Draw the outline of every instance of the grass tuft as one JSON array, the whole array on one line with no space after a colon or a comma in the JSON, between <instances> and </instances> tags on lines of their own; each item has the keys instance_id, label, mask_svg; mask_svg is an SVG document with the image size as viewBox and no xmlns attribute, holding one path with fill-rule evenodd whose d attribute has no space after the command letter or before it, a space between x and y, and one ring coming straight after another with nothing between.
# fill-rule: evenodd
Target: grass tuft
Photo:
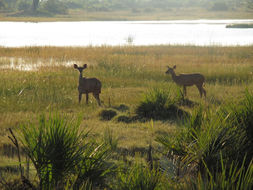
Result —
<instances>
[{"instance_id":1,"label":"grass tuft","mask_svg":"<svg viewBox=\"0 0 253 190\"><path fill-rule=\"evenodd\" d=\"M117 115L117 112L115 110L111 109L105 109L107 110L102 110L99 114L101 120L109 121L110 120Z\"/></svg>"},{"instance_id":2,"label":"grass tuft","mask_svg":"<svg viewBox=\"0 0 253 190\"><path fill-rule=\"evenodd\" d=\"M151 119L173 119L180 118L185 115L185 112L179 108L176 104L176 103L171 97L169 92L164 90L158 89L154 89L145 94L145 95L143 99L138 106L136 110L136 113L139 117Z\"/></svg>"}]
</instances>

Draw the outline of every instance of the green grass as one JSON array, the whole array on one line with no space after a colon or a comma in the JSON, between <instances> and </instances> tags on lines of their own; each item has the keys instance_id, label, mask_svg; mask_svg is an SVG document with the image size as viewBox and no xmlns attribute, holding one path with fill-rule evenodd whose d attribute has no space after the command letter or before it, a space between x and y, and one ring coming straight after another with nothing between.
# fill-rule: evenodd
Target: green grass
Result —
<instances>
[{"instance_id":1,"label":"green grass","mask_svg":"<svg viewBox=\"0 0 253 190\"><path fill-rule=\"evenodd\" d=\"M159 174L159 183L175 189L186 186L183 179L177 186L173 180L180 178L187 179L199 174L203 177L208 168L213 176L222 171L220 154L221 152L227 169L232 167L231 159L236 160L234 170L241 168L245 157L244 164L250 164L250 159L243 154L251 152L250 145L246 143L245 139L252 139L250 125L251 127L253 76L252 71L253 47L208 47L186 46L167 46L131 47L65 47L61 48L51 47L0 48L0 66L5 65L0 71L0 150L5 150L6 145L11 143L8 137L8 127L16 131L23 125L29 123L29 128L39 129L38 117L43 113L47 119L50 114L55 112L64 116L62 121L68 121L81 115L79 130L90 131L87 141L94 140L98 142L104 141L113 151L110 161L118 166L124 163L128 163L132 170L119 174L122 178L122 185L126 184L128 172L146 172L153 175L151 171L146 171L145 165L148 155L148 148L151 144L153 149L152 153L155 169L161 167L173 179L166 183L167 177ZM97 77L102 83L102 91L101 95L102 107L98 106L96 100L91 95L87 106L84 100L78 105L78 73L73 67L74 63L81 65L85 63L89 66L83 73L85 77ZM165 74L167 64L170 66L177 65L176 74L197 72L201 73L206 77L205 88L207 92L206 99L200 97L196 86L187 88L188 95L185 99L181 95L180 88L172 81L171 77ZM8 68L12 61L17 64L19 59L23 59L22 64L36 65L38 70L26 71ZM17 160L8 157L0 151L0 157L3 167L11 165L17 165ZM134 169L137 155L145 164L138 169ZM178 112L170 106L187 114L187 117L178 117ZM141 115L137 110L141 107L148 117ZM101 119L102 113L110 116L110 120ZM93 184L89 180L85 182L87 188ZM104 184L111 185L105 177ZM73 181L65 181L65 182L73 185ZM134 178L135 182L138 183L139 178ZM111 112L116 113L112 118ZM83 165L90 166L84 161ZM116 174L111 178L116 179ZM245 89L249 90L245 94ZM7 148L7 152L12 150ZM242 153L240 157L237 153ZM209 168L214 168L213 172Z\"/></svg>"}]
</instances>

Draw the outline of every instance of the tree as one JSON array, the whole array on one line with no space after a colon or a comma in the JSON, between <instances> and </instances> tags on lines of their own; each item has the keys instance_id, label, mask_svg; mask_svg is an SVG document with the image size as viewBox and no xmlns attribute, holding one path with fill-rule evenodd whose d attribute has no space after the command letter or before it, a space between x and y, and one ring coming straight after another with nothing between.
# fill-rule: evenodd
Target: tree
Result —
<instances>
[{"instance_id":1,"label":"tree","mask_svg":"<svg viewBox=\"0 0 253 190\"><path fill-rule=\"evenodd\" d=\"M1 0L0 1L0 9L4 9L5 7L5 3Z\"/></svg>"},{"instance_id":2,"label":"tree","mask_svg":"<svg viewBox=\"0 0 253 190\"><path fill-rule=\"evenodd\" d=\"M68 10L66 5L62 1L56 0L48 0L44 2L42 6L43 8L43 9L52 14L67 14Z\"/></svg>"},{"instance_id":3,"label":"tree","mask_svg":"<svg viewBox=\"0 0 253 190\"><path fill-rule=\"evenodd\" d=\"M32 9L33 12L36 12L39 5L39 0L33 0Z\"/></svg>"},{"instance_id":4,"label":"tree","mask_svg":"<svg viewBox=\"0 0 253 190\"><path fill-rule=\"evenodd\" d=\"M247 8L251 10L253 10L253 0L247 0Z\"/></svg>"}]
</instances>

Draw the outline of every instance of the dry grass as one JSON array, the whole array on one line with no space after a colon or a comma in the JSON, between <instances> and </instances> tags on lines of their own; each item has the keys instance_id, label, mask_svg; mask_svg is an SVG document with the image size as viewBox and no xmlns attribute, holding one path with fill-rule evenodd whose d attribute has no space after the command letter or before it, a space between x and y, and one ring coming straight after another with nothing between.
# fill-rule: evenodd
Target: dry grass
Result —
<instances>
[{"instance_id":1,"label":"dry grass","mask_svg":"<svg viewBox=\"0 0 253 190\"><path fill-rule=\"evenodd\" d=\"M157 87L164 89L168 88L177 89L170 76L165 75L167 65L177 65L176 73L186 73L199 72L206 76L205 88L207 92L206 100L200 98L196 87L188 87L188 98L198 104L217 107L225 102L239 99L246 88L253 89L253 76L252 72L253 46L245 47L212 47L178 46L125 47L64 47L60 48L54 47L0 48L0 66L10 64L10 57L14 62L21 58L24 61L20 64L45 64L45 67L38 67L36 71L22 71L5 67L0 70L0 139L1 143L9 143L6 129L10 127L15 128L25 121L36 122L39 114L52 111L56 111L65 114L71 118L81 113L84 118L81 127L90 129L95 138L101 138L105 130L109 128L119 140L119 145L124 148L139 147L146 147L150 141L154 139L156 135L150 135L150 122L135 122L128 124L113 120L108 122L101 121L98 115L102 109L117 107L123 104L130 108L125 112L117 111L118 116L122 114L133 116L136 107L147 90ZM84 99L79 106L77 89L78 81L78 73L71 67L74 62L81 64L87 63L88 67L84 72L84 76L95 77L101 80L103 84L101 98L104 107L99 108L94 98L90 95L90 105L85 105ZM169 121L154 121L154 134L163 133L173 133L177 127L176 123ZM194 109L186 106L181 107L190 112Z\"/></svg>"}]
</instances>

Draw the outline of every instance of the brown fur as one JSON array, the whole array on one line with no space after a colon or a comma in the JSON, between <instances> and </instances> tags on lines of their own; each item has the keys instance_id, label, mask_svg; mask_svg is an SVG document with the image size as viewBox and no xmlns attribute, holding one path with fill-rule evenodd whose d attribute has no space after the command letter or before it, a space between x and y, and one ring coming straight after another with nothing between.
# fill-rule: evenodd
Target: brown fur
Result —
<instances>
[{"instance_id":1,"label":"brown fur","mask_svg":"<svg viewBox=\"0 0 253 190\"><path fill-rule=\"evenodd\" d=\"M203 87L205 81L205 77L201 74L197 73L189 74L182 74L176 75L174 69L177 67L175 66L172 68L171 69L168 65L168 71L167 69L166 74L171 74L173 81L178 85L183 86L184 92L185 97L186 95L186 87L189 86L195 85L198 88L201 98L203 93L206 98L206 92L204 88Z\"/></svg>"},{"instance_id":2,"label":"brown fur","mask_svg":"<svg viewBox=\"0 0 253 190\"><path fill-rule=\"evenodd\" d=\"M74 63L74 68L78 70L80 74L79 77L79 84L78 88L79 94L79 103L81 102L82 94L86 94L86 104L88 104L88 95L89 93L93 93L93 95L96 99L99 105L101 105L99 95L101 93L101 89L102 85L100 81L96 78L86 78L82 76L82 71L87 68L87 64L83 64L85 65L83 67L79 67L75 64Z\"/></svg>"}]
</instances>

